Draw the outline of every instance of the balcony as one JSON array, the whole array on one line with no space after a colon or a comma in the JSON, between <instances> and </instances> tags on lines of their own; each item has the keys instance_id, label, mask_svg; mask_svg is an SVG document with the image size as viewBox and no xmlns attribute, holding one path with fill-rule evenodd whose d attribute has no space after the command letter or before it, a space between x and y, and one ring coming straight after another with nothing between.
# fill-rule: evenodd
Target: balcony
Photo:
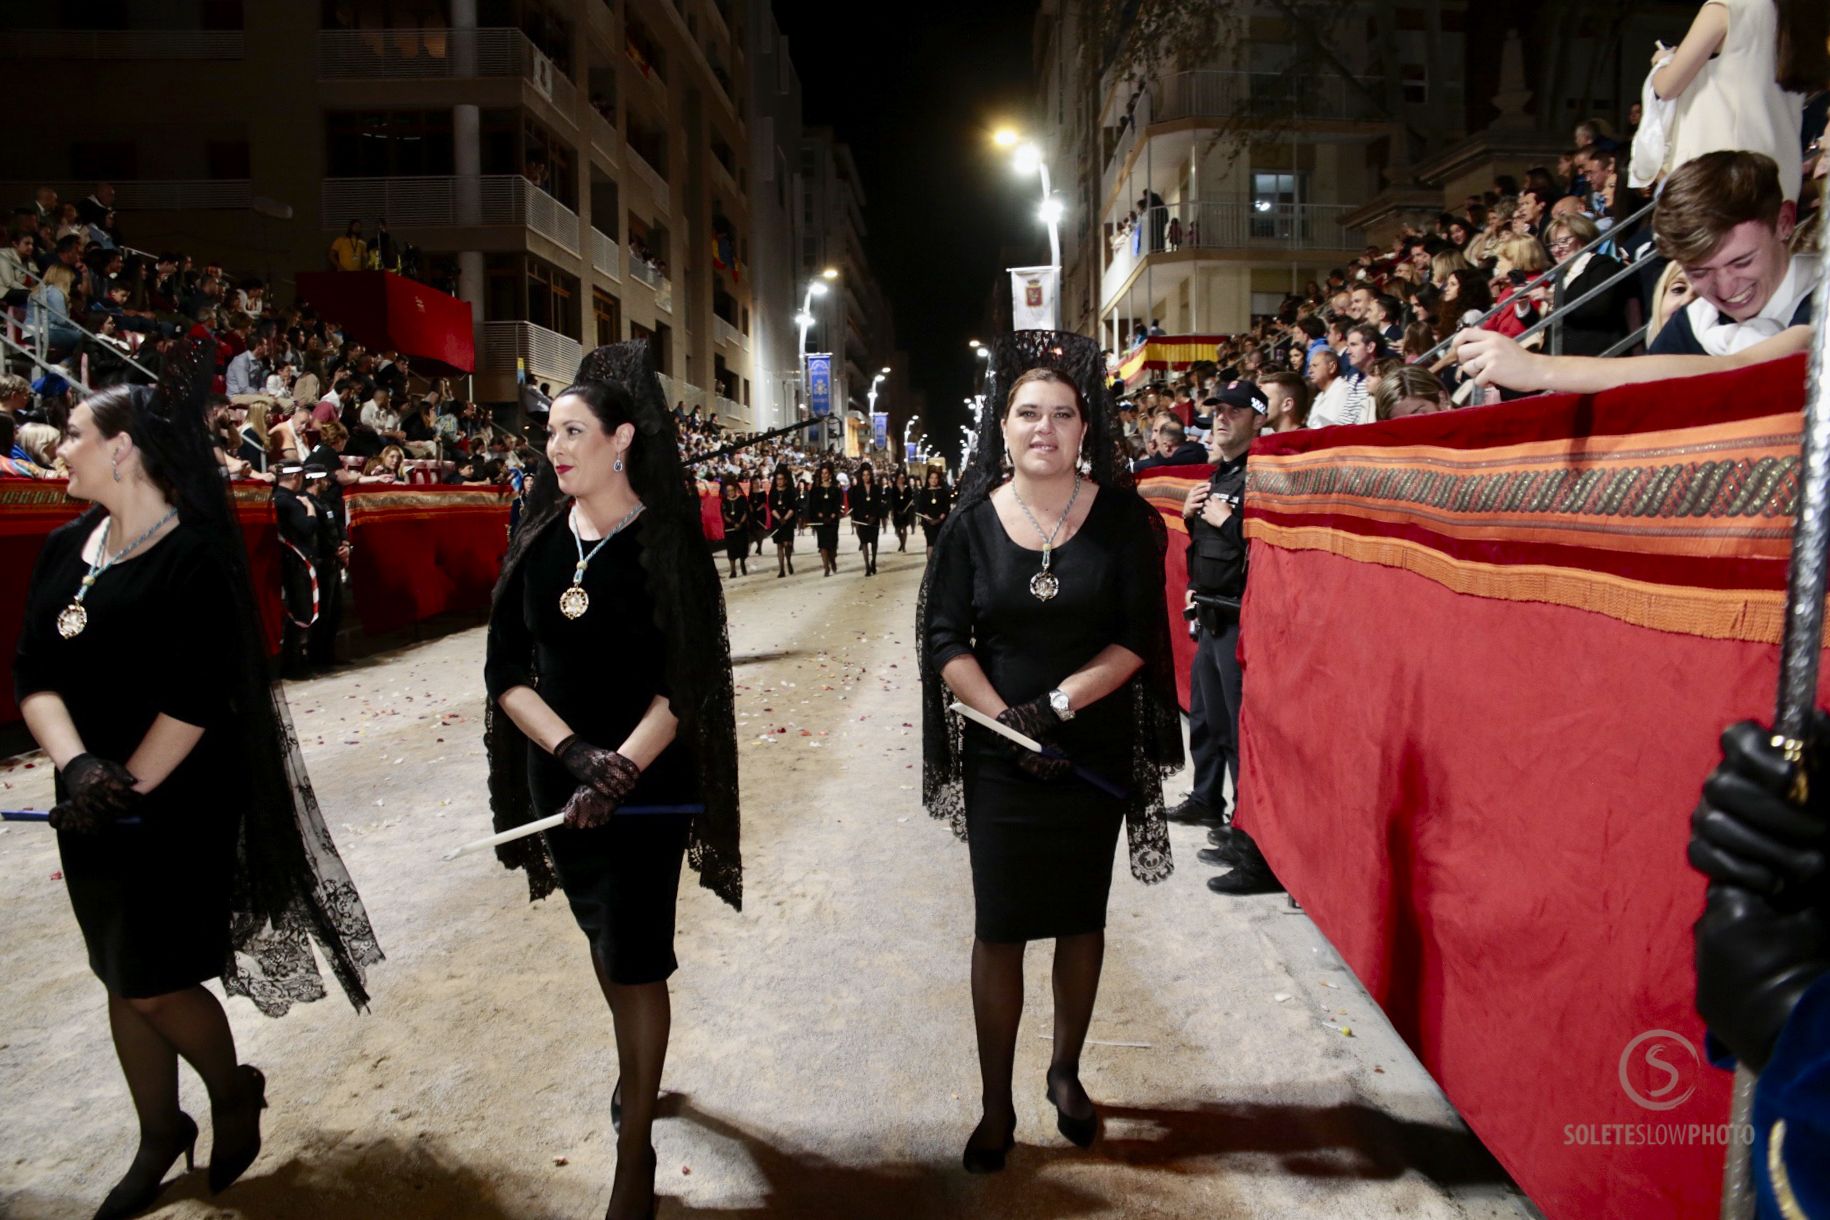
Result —
<instances>
[{"instance_id":1,"label":"balcony","mask_svg":"<svg viewBox=\"0 0 1830 1220\"><path fill-rule=\"evenodd\" d=\"M349 217L385 217L392 228L442 228L466 226L521 226L541 235L572 255L581 254L579 216L520 175L491 175L472 178L437 176L390 178L329 178L322 183L320 213L326 228L340 230Z\"/></svg>"},{"instance_id":2,"label":"balcony","mask_svg":"<svg viewBox=\"0 0 1830 1220\"><path fill-rule=\"evenodd\" d=\"M323 80L467 80L508 78L525 80L569 121L574 119L576 88L522 32L514 28L434 29L325 30L318 34L318 79Z\"/></svg>"},{"instance_id":3,"label":"balcony","mask_svg":"<svg viewBox=\"0 0 1830 1220\"><path fill-rule=\"evenodd\" d=\"M523 361L530 380L546 380L555 385L569 384L582 360L583 348L579 342L555 331L524 321L483 322L479 328L478 371L512 375L517 370L517 361Z\"/></svg>"},{"instance_id":4,"label":"balcony","mask_svg":"<svg viewBox=\"0 0 1830 1220\"><path fill-rule=\"evenodd\" d=\"M603 156L610 166L615 167L621 164L619 153L622 142L614 124L594 107L587 106L585 113L585 127L592 148Z\"/></svg>"},{"instance_id":5,"label":"balcony","mask_svg":"<svg viewBox=\"0 0 1830 1220\"><path fill-rule=\"evenodd\" d=\"M621 253L619 244L593 226L590 230L589 236L591 252L591 264L594 270L614 280L621 280Z\"/></svg>"},{"instance_id":6,"label":"balcony","mask_svg":"<svg viewBox=\"0 0 1830 1220\"><path fill-rule=\"evenodd\" d=\"M667 214L670 204L670 189L665 179L637 150L634 144L628 146L629 158L629 166L642 181L650 188L657 211Z\"/></svg>"},{"instance_id":7,"label":"balcony","mask_svg":"<svg viewBox=\"0 0 1830 1220\"><path fill-rule=\"evenodd\" d=\"M735 326L721 317L713 316L713 328L715 341L722 343L733 349L750 350L750 339Z\"/></svg>"},{"instance_id":8,"label":"balcony","mask_svg":"<svg viewBox=\"0 0 1830 1220\"><path fill-rule=\"evenodd\" d=\"M101 30L21 29L7 30L0 40L0 60L164 61L169 60L206 61L239 60L244 58L244 33L238 30Z\"/></svg>"},{"instance_id":9,"label":"balcony","mask_svg":"<svg viewBox=\"0 0 1830 1220\"><path fill-rule=\"evenodd\" d=\"M220 179L216 180L110 180L116 191L115 208L119 212L150 211L234 210L249 208L253 199L252 182L247 179ZM95 180L76 182L46 182L39 179L0 183L0 191L12 198L29 200L37 186L47 185L58 191L60 198L67 201L81 200L95 188Z\"/></svg>"},{"instance_id":10,"label":"balcony","mask_svg":"<svg viewBox=\"0 0 1830 1220\"><path fill-rule=\"evenodd\" d=\"M1102 279L1101 304L1108 308L1153 254L1196 260L1204 253L1244 258L1277 257L1281 262L1310 255L1332 258L1362 248L1362 233L1341 223L1343 217L1353 209L1350 205L1276 204L1231 201L1217 202L1188 201L1150 210L1110 253Z\"/></svg>"}]
</instances>

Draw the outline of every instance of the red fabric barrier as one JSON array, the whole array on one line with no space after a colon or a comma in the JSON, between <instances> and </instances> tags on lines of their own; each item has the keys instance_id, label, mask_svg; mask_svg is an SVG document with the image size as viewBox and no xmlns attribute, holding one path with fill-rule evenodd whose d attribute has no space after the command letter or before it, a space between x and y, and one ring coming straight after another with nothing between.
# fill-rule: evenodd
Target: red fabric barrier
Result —
<instances>
[{"instance_id":1,"label":"red fabric barrier","mask_svg":"<svg viewBox=\"0 0 1830 1220\"><path fill-rule=\"evenodd\" d=\"M297 295L302 302L309 302L323 317L337 323L347 334L375 351L395 349L412 359L423 373L468 373L475 367L472 307L468 303L402 276L380 271L342 272L301 272L297 276Z\"/></svg>"},{"instance_id":2,"label":"red fabric barrier","mask_svg":"<svg viewBox=\"0 0 1830 1220\"><path fill-rule=\"evenodd\" d=\"M1488 1147L1551 1218L1715 1216L1724 1151L1708 1133L1727 1120L1730 1079L1663 1036L1632 1046L1650 1030L1675 1032L1700 1052L1705 1032L1694 1012L1690 930L1705 884L1684 862L1689 814L1727 722L1772 715L1804 367L1789 360L1731 375L1268 438L1254 451L1246 505L1251 571L1240 638L1244 678L1239 820ZM1659 1042L1676 1084L1645 1054Z\"/></svg>"},{"instance_id":3,"label":"red fabric barrier","mask_svg":"<svg viewBox=\"0 0 1830 1220\"><path fill-rule=\"evenodd\" d=\"M486 611L507 543L509 500L503 489L495 487L389 487L356 485L346 490L351 546L350 576L356 612L367 634L386 634L445 613Z\"/></svg>"},{"instance_id":4,"label":"red fabric barrier","mask_svg":"<svg viewBox=\"0 0 1830 1220\"><path fill-rule=\"evenodd\" d=\"M1165 558L1165 591L1172 646L1176 664L1178 693L1181 706L1185 711L1189 706L1190 690L1190 670L1195 646L1182 612L1188 585L1186 551L1189 539L1180 511L1190 488L1210 480L1214 468L1210 465L1151 468L1138 481L1139 493L1163 515L1168 533L1168 546Z\"/></svg>"},{"instance_id":5,"label":"red fabric barrier","mask_svg":"<svg viewBox=\"0 0 1830 1220\"><path fill-rule=\"evenodd\" d=\"M89 505L65 496L63 480L0 479L0 569L9 575L0 590L0 725L18 723L21 714L14 699L12 665L24 617L29 576L46 539L56 528L80 515ZM238 509L250 557L251 575L258 587L279 589L281 554L269 488L251 484L237 487ZM277 597L258 599L270 655L278 654L282 629L281 608Z\"/></svg>"}]
</instances>

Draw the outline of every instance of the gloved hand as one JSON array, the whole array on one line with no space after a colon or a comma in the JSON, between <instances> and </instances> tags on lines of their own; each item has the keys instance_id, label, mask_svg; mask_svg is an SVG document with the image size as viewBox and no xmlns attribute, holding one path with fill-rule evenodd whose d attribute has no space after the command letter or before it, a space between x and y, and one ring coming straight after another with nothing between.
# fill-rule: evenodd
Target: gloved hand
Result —
<instances>
[{"instance_id":1,"label":"gloved hand","mask_svg":"<svg viewBox=\"0 0 1830 1220\"><path fill-rule=\"evenodd\" d=\"M1000 723L1043 744L1048 753L1039 754L1014 743L1010 743L1015 763L1027 774L1043 780L1057 780L1071 773L1072 761L1050 747L1049 737L1063 722L1044 698L1005 708L996 718Z\"/></svg>"},{"instance_id":2,"label":"gloved hand","mask_svg":"<svg viewBox=\"0 0 1830 1220\"><path fill-rule=\"evenodd\" d=\"M561 810L566 826L575 829L589 829L605 825L615 812L617 803L606 797L588 784L579 787Z\"/></svg>"},{"instance_id":3,"label":"gloved hand","mask_svg":"<svg viewBox=\"0 0 1830 1220\"><path fill-rule=\"evenodd\" d=\"M1710 1030L1740 1061L1757 1072L1766 1066L1779 1035L1803 993L1830 969L1830 926L1822 909L1814 907L1783 915L1765 898L1733 885L1711 884L1704 913L1693 927L1698 984L1697 1008Z\"/></svg>"},{"instance_id":4,"label":"gloved hand","mask_svg":"<svg viewBox=\"0 0 1830 1220\"><path fill-rule=\"evenodd\" d=\"M123 765L86 752L71 759L62 770L69 796L52 809L48 823L55 829L87 834L99 832L105 826L130 812L144 797L133 789L136 779Z\"/></svg>"},{"instance_id":5,"label":"gloved hand","mask_svg":"<svg viewBox=\"0 0 1830 1220\"><path fill-rule=\"evenodd\" d=\"M1692 817L1693 836L1687 852L1691 865L1714 880L1764 897L1786 910L1813 904L1824 897L1826 873L1830 870L1830 801L1824 800L1825 785L1830 785L1830 768L1808 767L1817 784L1803 807L1789 799L1797 769L1772 742L1771 731L1746 720L1725 730L1721 739L1723 761L1704 782L1702 798ZM1830 740L1830 720L1818 711L1813 736L1819 744Z\"/></svg>"},{"instance_id":6,"label":"gloved hand","mask_svg":"<svg viewBox=\"0 0 1830 1220\"><path fill-rule=\"evenodd\" d=\"M618 753L591 745L573 734L559 743L554 753L575 778L610 800L612 808L626 797L640 777L641 770L634 762Z\"/></svg>"}]
</instances>

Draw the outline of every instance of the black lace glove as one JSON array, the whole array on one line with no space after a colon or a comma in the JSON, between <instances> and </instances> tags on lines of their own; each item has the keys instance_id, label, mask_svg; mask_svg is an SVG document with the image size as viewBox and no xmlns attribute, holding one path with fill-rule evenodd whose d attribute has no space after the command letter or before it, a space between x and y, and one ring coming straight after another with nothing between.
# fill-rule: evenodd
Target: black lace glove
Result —
<instances>
[{"instance_id":1,"label":"black lace glove","mask_svg":"<svg viewBox=\"0 0 1830 1220\"><path fill-rule=\"evenodd\" d=\"M1687 852L1691 865L1714 880L1765 897L1784 910L1813 904L1823 898L1827 867L1830 863L1830 802L1824 799L1824 785L1830 785L1830 768L1810 767L1815 784L1804 807L1793 802L1789 796L1797 769L1772 742L1771 732L1750 720L1726 728L1721 738L1723 760L1704 783L1702 798L1692 817L1693 836ZM1818 712L1813 734L1818 744L1830 740L1830 720Z\"/></svg>"},{"instance_id":2,"label":"black lace glove","mask_svg":"<svg viewBox=\"0 0 1830 1220\"><path fill-rule=\"evenodd\" d=\"M70 759L62 773L69 796L53 808L48 823L55 829L87 834L96 833L108 824L128 814L143 797L132 789L137 779L122 765L86 752Z\"/></svg>"},{"instance_id":3,"label":"black lace glove","mask_svg":"<svg viewBox=\"0 0 1830 1220\"><path fill-rule=\"evenodd\" d=\"M615 812L616 803L603 795L587 783L579 786L561 810L565 825L574 829L589 829L604 826Z\"/></svg>"},{"instance_id":4,"label":"black lace glove","mask_svg":"<svg viewBox=\"0 0 1830 1220\"><path fill-rule=\"evenodd\" d=\"M1039 754L1014 743L1010 743L1017 766L1032 777L1047 780L1058 780L1071 773L1072 761L1050 746L1049 738L1063 722L1044 698L1008 707L995 718L1002 724L1041 743L1047 752Z\"/></svg>"},{"instance_id":5,"label":"black lace glove","mask_svg":"<svg viewBox=\"0 0 1830 1220\"><path fill-rule=\"evenodd\" d=\"M1766 898L1734 886L1711 884L1704 914L1693 927L1698 982L1697 1008L1712 1033L1749 1068L1758 1071L1765 1067L1779 1035L1803 993L1830 969L1830 926L1818 907L1783 915Z\"/></svg>"},{"instance_id":6,"label":"black lace glove","mask_svg":"<svg viewBox=\"0 0 1830 1220\"><path fill-rule=\"evenodd\" d=\"M632 761L616 752L591 745L573 734L559 743L553 753L576 779L610 799L612 806L621 802L634 787L641 774L640 768Z\"/></svg>"}]
</instances>

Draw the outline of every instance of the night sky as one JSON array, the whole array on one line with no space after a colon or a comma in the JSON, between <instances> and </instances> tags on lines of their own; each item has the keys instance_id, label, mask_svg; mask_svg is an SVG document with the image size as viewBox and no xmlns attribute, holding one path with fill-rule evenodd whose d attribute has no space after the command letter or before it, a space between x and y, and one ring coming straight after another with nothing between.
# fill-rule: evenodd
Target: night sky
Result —
<instances>
[{"instance_id":1,"label":"night sky","mask_svg":"<svg viewBox=\"0 0 1830 1220\"><path fill-rule=\"evenodd\" d=\"M931 418L921 426L944 454L954 457L962 399L972 388L978 360L967 348L969 338L991 339L978 331L991 289L1003 271L1000 248L1013 247L1027 263L1047 262L1046 233L1034 216L1036 184L1018 180L1008 167L1008 155L992 148L988 134L999 121L1028 126L1035 107L1031 37L1036 5L1025 0L929 0L921 4L817 4L802 0L775 0L774 8L802 82L806 123L831 126L853 152L865 190L866 253L893 308L898 342L912 357L911 382L927 395Z\"/></svg>"}]
</instances>

